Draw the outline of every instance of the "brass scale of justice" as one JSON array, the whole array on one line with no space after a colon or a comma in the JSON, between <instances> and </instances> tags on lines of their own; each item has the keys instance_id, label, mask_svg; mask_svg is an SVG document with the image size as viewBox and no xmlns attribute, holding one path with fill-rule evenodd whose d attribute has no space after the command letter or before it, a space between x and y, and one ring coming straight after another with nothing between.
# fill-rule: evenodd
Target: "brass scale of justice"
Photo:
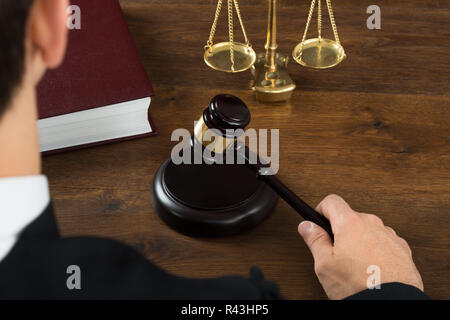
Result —
<instances>
[{"instance_id":1,"label":"brass scale of justice","mask_svg":"<svg viewBox=\"0 0 450 320\"><path fill-rule=\"evenodd\" d=\"M289 60L287 56L277 52L276 0L269 0L269 6L267 40L265 47L266 52L256 55L248 39L239 7L238 0L228 0L228 17L229 41L214 44L214 37L224 0L218 0L215 16L208 41L205 47L204 58L207 65L215 70L232 73L242 72L250 69L254 77L254 83L252 88L258 100L265 102L277 102L289 100L296 87L287 70ZM294 60L302 66L315 69L326 69L336 66L346 58L345 51L340 42L332 7L331 0L325 0L335 40L322 38L322 7L321 0L312 0L305 29L302 40L294 49L292 55ZM245 43L235 42L234 37L233 9L235 8L244 38ZM318 38L306 39L316 6L318 13Z\"/></svg>"}]
</instances>

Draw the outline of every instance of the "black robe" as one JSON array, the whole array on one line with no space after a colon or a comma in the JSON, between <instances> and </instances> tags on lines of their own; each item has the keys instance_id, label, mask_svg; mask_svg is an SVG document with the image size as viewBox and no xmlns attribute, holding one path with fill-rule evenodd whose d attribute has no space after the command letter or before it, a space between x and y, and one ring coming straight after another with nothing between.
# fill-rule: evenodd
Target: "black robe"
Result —
<instances>
[{"instance_id":1,"label":"black robe","mask_svg":"<svg viewBox=\"0 0 450 320\"><path fill-rule=\"evenodd\" d=\"M249 299L282 299L277 285L264 279L258 268L252 268L249 279L238 276L226 276L214 279L187 279L170 274L154 265L137 251L126 245L116 241L90 237L60 238L51 204L45 211L22 232L18 241L13 248L0 264L0 299L179 299L228 299L232 300ZM426 298L418 289L400 284L392 284L389 290L368 290L351 297L368 299L377 298ZM72 274L67 268L74 265L80 268L80 289L69 289L67 283Z\"/></svg>"}]
</instances>

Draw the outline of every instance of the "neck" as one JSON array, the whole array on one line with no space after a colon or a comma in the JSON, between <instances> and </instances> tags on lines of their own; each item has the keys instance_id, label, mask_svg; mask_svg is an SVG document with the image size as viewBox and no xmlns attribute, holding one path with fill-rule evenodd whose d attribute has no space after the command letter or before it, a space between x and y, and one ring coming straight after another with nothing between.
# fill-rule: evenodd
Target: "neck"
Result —
<instances>
[{"instance_id":1,"label":"neck","mask_svg":"<svg viewBox=\"0 0 450 320\"><path fill-rule=\"evenodd\" d=\"M0 178L4 177L25 176L41 174L41 163L39 149L39 142L37 124L37 107L35 87L30 82L25 80L22 86L17 92L8 109L0 121Z\"/></svg>"}]
</instances>

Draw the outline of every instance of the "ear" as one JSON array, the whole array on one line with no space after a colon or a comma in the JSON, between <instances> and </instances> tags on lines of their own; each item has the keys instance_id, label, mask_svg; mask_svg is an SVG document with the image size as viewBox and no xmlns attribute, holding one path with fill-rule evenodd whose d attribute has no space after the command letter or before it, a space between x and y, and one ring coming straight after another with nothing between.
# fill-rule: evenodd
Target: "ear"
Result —
<instances>
[{"instance_id":1,"label":"ear","mask_svg":"<svg viewBox=\"0 0 450 320\"><path fill-rule=\"evenodd\" d=\"M30 40L33 52L38 53L40 58L47 68L57 68L63 61L66 49L68 33L66 25L67 17L66 11L69 4L69 0L35 0L31 10L28 22Z\"/></svg>"}]
</instances>

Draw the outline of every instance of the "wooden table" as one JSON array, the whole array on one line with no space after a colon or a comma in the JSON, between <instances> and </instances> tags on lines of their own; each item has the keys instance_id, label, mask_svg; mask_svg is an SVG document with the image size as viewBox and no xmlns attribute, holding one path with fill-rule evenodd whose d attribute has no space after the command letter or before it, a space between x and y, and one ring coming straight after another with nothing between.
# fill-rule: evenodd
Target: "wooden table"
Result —
<instances>
[{"instance_id":1,"label":"wooden table","mask_svg":"<svg viewBox=\"0 0 450 320\"><path fill-rule=\"evenodd\" d=\"M252 112L254 128L280 128L280 178L313 206L328 194L336 193L344 197L356 210L377 214L411 244L416 263L424 281L426 292L433 298L450 298L450 230L449 226L450 204L450 54L450 5L448 1L428 0L382 1L382 30L368 30L366 8L373 2L342 0L335 3L335 14L342 42L349 56L342 65L327 71L307 70L291 62L289 69L298 87L290 102L274 105L257 103L249 89L251 77L248 72L232 75L216 72L206 67L202 60L203 48L208 36L216 2L212 0L122 0L121 4L142 59L156 92L151 108L159 136L44 157L44 171L49 177L59 225L63 236L92 235L119 239L135 247L161 267L186 277L214 277L231 273L246 275L251 265L260 265L268 279L276 281L288 299L322 299L326 296L314 274L311 254L297 233L298 215L281 200L272 217L256 229L241 235L220 239L193 239L173 232L158 218L150 203L150 189L153 176L161 163L169 156L174 143L170 142L171 132L177 128L193 129L193 123L214 95L223 92L237 95L247 102ZM290 53L301 37L310 1L279 0L279 44L281 52ZM257 52L262 52L265 39L267 3L261 0L249 0L240 2L250 38ZM221 21L217 37L223 39L226 35L225 20ZM325 33L331 34L327 23Z\"/></svg>"}]
</instances>

